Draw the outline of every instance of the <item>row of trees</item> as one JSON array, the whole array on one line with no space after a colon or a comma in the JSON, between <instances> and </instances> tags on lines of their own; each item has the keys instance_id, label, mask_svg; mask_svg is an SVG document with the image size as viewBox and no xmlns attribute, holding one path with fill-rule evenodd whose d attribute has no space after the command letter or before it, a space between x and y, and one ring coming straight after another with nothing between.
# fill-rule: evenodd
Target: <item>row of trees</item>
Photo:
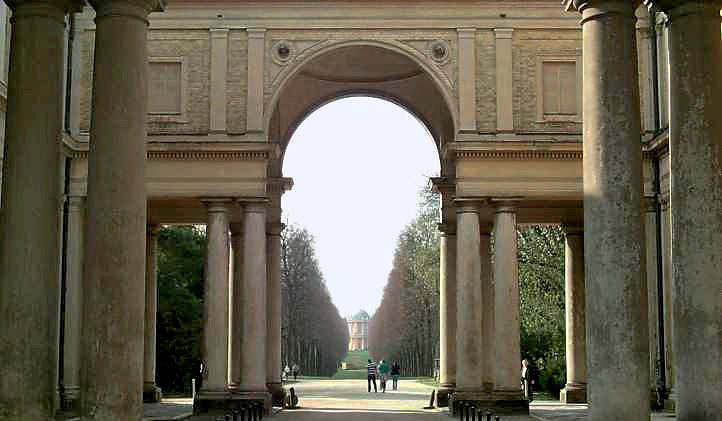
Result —
<instances>
[{"instance_id":1,"label":"row of trees","mask_svg":"<svg viewBox=\"0 0 722 421\"><path fill-rule=\"evenodd\" d=\"M158 241L158 294L156 378L159 386L167 393L189 393L191 386L191 380L197 373L201 356L203 304L204 263L206 236L204 228L195 226L174 226L161 228ZM284 364L297 363L305 375L333 375L347 352L348 341L348 329L331 300L316 259L311 235L306 230L291 226L282 234L282 294L283 300L282 347Z\"/></svg>"},{"instance_id":2,"label":"row of trees","mask_svg":"<svg viewBox=\"0 0 722 421\"><path fill-rule=\"evenodd\" d=\"M439 234L437 228L439 209L438 196L430 191L424 191L421 196L418 213L415 219L404 229L399 237L392 267L380 306L371 319L369 325L369 337L370 351L373 358L400 362L403 376L432 376L434 372L434 359L437 354L439 335Z\"/></svg>"},{"instance_id":3,"label":"row of trees","mask_svg":"<svg viewBox=\"0 0 722 421\"><path fill-rule=\"evenodd\" d=\"M337 308L332 302L315 254L314 240L307 230L293 226L284 230L281 239L282 248L281 261L282 315L282 361L290 366L297 363L305 375L318 376L330 376L335 374L347 352L349 339L347 323L340 315Z\"/></svg>"},{"instance_id":4,"label":"row of trees","mask_svg":"<svg viewBox=\"0 0 722 421\"><path fill-rule=\"evenodd\" d=\"M423 191L416 218L404 229L399 238L392 269L379 307L370 322L369 330L371 355L376 359L399 361L406 376L433 376L433 359L438 355L439 287L439 236L437 229L439 202L437 195ZM559 226L529 226L518 229L518 253L520 289L521 339L521 355L532 362L538 386L556 395L565 384L564 257L564 232Z\"/></svg>"}]
</instances>

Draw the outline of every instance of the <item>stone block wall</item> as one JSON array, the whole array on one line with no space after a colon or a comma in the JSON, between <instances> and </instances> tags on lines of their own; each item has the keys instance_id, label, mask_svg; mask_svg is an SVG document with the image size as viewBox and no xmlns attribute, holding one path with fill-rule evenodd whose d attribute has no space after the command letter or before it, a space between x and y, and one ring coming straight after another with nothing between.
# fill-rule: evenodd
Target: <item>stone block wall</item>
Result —
<instances>
[{"instance_id":1,"label":"stone block wall","mask_svg":"<svg viewBox=\"0 0 722 421\"><path fill-rule=\"evenodd\" d=\"M172 121L166 121L161 117L149 117L149 134L204 134L209 132L210 96L210 36L208 31L198 30L150 30L148 43L149 57L159 57L182 58L188 67L187 71L187 86L182 86L181 90L186 89L186 103L181 105L184 109L184 118L182 122Z\"/></svg>"},{"instance_id":2,"label":"stone block wall","mask_svg":"<svg viewBox=\"0 0 722 421\"><path fill-rule=\"evenodd\" d=\"M247 77L248 61L247 51L248 45L248 37L246 31L242 30L231 30L229 34L229 49L227 83L227 129L230 134L241 134L246 132L246 126Z\"/></svg>"},{"instance_id":3,"label":"stone block wall","mask_svg":"<svg viewBox=\"0 0 722 421\"><path fill-rule=\"evenodd\" d=\"M582 51L582 36L581 31L571 30L553 30L515 30L513 36L513 53L514 128L518 132L544 132L581 134L582 128L581 122L540 122L537 118L537 104L539 99L537 93L537 59L541 56L549 56L569 58L581 57ZM577 88L582 89L578 84Z\"/></svg>"},{"instance_id":4,"label":"stone block wall","mask_svg":"<svg viewBox=\"0 0 722 421\"><path fill-rule=\"evenodd\" d=\"M477 62L476 66L477 76L477 127L480 133L492 133L496 131L497 121L497 96L496 73L496 58L495 35L493 29L477 30L476 39Z\"/></svg>"}]
</instances>

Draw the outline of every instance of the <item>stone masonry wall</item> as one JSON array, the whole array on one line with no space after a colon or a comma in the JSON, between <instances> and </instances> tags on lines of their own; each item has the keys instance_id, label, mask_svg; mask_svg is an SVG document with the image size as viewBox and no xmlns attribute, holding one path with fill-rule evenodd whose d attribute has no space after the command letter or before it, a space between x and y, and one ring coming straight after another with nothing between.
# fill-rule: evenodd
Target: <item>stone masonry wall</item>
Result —
<instances>
[{"instance_id":1,"label":"stone masonry wall","mask_svg":"<svg viewBox=\"0 0 722 421\"><path fill-rule=\"evenodd\" d=\"M581 133L582 127L581 123L571 122L537 122L537 57L542 56L568 57L572 59L576 57L581 57L582 40L580 31L562 30L516 30L513 35L513 79L514 101L514 127L517 132L528 132Z\"/></svg>"},{"instance_id":2,"label":"stone masonry wall","mask_svg":"<svg viewBox=\"0 0 722 421\"><path fill-rule=\"evenodd\" d=\"M210 117L210 36L208 31L196 30L170 31L152 30L149 34L148 48L150 57L180 57L186 60L188 66L187 73L187 103L183 104L186 118L184 122L166 122L161 118L150 117L149 133L156 134L208 134Z\"/></svg>"},{"instance_id":3,"label":"stone masonry wall","mask_svg":"<svg viewBox=\"0 0 722 421\"><path fill-rule=\"evenodd\" d=\"M487 30L478 30L476 36L476 43L477 61L476 65L477 79L476 85L477 95L477 127L480 133L492 133L496 131L497 120L496 85L496 58L495 35L493 30L489 29Z\"/></svg>"},{"instance_id":4,"label":"stone masonry wall","mask_svg":"<svg viewBox=\"0 0 722 421\"><path fill-rule=\"evenodd\" d=\"M242 30L231 30L229 34L229 49L227 83L227 131L231 134L241 134L246 132L246 126L247 77L248 61L247 51L248 45L248 39L246 31Z\"/></svg>"}]
</instances>

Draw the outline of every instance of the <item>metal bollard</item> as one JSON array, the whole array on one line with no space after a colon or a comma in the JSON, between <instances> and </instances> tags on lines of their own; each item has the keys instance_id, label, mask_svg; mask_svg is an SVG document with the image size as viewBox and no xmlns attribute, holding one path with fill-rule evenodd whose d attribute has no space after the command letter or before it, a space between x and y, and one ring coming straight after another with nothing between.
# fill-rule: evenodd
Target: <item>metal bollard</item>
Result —
<instances>
[{"instance_id":1,"label":"metal bollard","mask_svg":"<svg viewBox=\"0 0 722 421\"><path fill-rule=\"evenodd\" d=\"M196 378L192 379L192 399L195 400L196 392Z\"/></svg>"},{"instance_id":2,"label":"metal bollard","mask_svg":"<svg viewBox=\"0 0 722 421\"><path fill-rule=\"evenodd\" d=\"M476 408L473 404L470 409L471 415L471 421L476 421Z\"/></svg>"},{"instance_id":3,"label":"metal bollard","mask_svg":"<svg viewBox=\"0 0 722 421\"><path fill-rule=\"evenodd\" d=\"M492 418L492 415L490 411L487 411L486 414L487 421L492 421L491 416Z\"/></svg>"},{"instance_id":4,"label":"metal bollard","mask_svg":"<svg viewBox=\"0 0 722 421\"><path fill-rule=\"evenodd\" d=\"M496 416L495 419L495 421L500 421L500 417L498 416Z\"/></svg>"}]
</instances>

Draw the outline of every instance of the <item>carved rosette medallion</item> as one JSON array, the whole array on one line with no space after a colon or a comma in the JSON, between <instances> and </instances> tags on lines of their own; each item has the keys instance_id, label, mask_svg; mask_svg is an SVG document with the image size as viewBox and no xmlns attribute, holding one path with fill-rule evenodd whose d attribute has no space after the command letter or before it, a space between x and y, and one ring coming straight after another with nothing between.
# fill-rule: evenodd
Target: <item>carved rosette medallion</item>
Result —
<instances>
[{"instance_id":1,"label":"carved rosette medallion","mask_svg":"<svg viewBox=\"0 0 722 421\"><path fill-rule=\"evenodd\" d=\"M447 63L450 58L450 47L446 41L442 40L437 40L430 42L428 47L429 51L429 56L437 63L442 65Z\"/></svg>"},{"instance_id":2,"label":"carved rosette medallion","mask_svg":"<svg viewBox=\"0 0 722 421\"><path fill-rule=\"evenodd\" d=\"M279 65L285 65L295 56L296 52L294 45L290 41L282 40L275 43L272 48L272 57L275 63Z\"/></svg>"}]
</instances>

